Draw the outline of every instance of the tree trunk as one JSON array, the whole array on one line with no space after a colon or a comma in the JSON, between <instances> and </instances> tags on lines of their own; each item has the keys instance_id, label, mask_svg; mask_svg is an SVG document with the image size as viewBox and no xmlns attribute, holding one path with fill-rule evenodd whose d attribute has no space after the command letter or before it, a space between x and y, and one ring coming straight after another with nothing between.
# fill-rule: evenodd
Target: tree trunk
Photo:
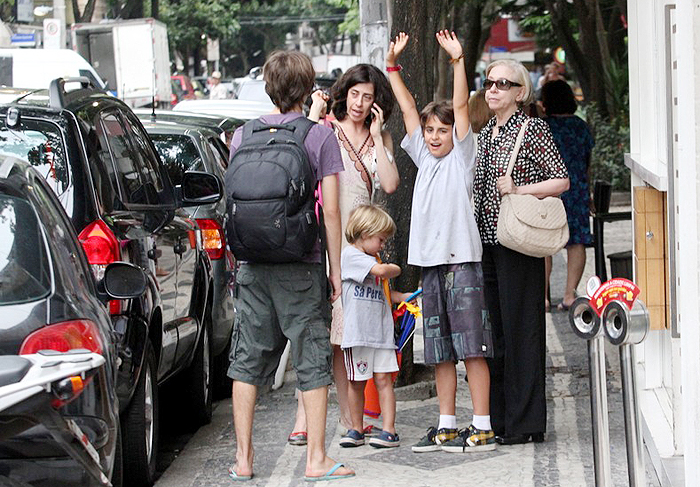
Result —
<instances>
[{"instance_id":1,"label":"tree trunk","mask_svg":"<svg viewBox=\"0 0 700 487\"><path fill-rule=\"evenodd\" d=\"M94 0L89 0L85 6L84 10L81 14L77 0L72 0L72 5L74 18L76 23L87 23L91 22L95 7L96 1Z\"/></svg>"},{"instance_id":2,"label":"tree trunk","mask_svg":"<svg viewBox=\"0 0 700 487\"><path fill-rule=\"evenodd\" d=\"M484 29L482 23L482 17L484 4L483 0L468 0L465 5L464 12L464 17L465 37L464 41L465 67L467 75L467 80L470 91L477 89L474 82L476 72L476 65L482 54L484 45L490 33L490 28Z\"/></svg>"},{"instance_id":3,"label":"tree trunk","mask_svg":"<svg viewBox=\"0 0 700 487\"><path fill-rule=\"evenodd\" d=\"M192 50L193 64L191 70L188 74L190 77L199 75L202 69L201 64L201 54L200 49L202 49L198 46Z\"/></svg>"},{"instance_id":4,"label":"tree trunk","mask_svg":"<svg viewBox=\"0 0 700 487\"><path fill-rule=\"evenodd\" d=\"M144 10L143 0L127 0L120 12L123 19L133 19L142 18Z\"/></svg>"},{"instance_id":5,"label":"tree trunk","mask_svg":"<svg viewBox=\"0 0 700 487\"><path fill-rule=\"evenodd\" d=\"M436 57L438 46L434 36L438 28L439 12L445 7L445 0L394 0L393 8L392 39L401 30L412 36L402 57L404 69L402 73L407 86L414 97L419 109L431 101L435 88L432 60ZM386 251L389 261L399 264L404 271L394 282L394 288L403 291L411 291L417 289L421 269L406 265L411 204L416 173L416 167L410 158L399 145L406 132L397 106L395 112L386 124L394 140L395 156L401 180L398 190L393 194L381 198L397 225L397 232ZM404 350L400 379L401 383L412 383L414 378L412 342Z\"/></svg>"},{"instance_id":6,"label":"tree trunk","mask_svg":"<svg viewBox=\"0 0 700 487\"><path fill-rule=\"evenodd\" d=\"M436 87L434 97L437 100L451 99L451 92L452 80L450 75L449 64L447 56L443 49L439 49L435 59ZM457 15L458 9L456 5L457 2L453 2L449 9L445 9L439 21L438 29L446 28L452 31L457 30L457 35L462 34L461 29L455 27L455 18Z\"/></svg>"}]
</instances>

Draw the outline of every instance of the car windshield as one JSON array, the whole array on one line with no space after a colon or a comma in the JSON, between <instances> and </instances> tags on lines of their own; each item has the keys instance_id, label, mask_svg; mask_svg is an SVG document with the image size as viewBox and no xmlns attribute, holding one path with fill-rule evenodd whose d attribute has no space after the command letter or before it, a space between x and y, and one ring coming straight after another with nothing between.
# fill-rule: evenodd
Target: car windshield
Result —
<instances>
[{"instance_id":1,"label":"car windshield","mask_svg":"<svg viewBox=\"0 0 700 487\"><path fill-rule=\"evenodd\" d=\"M54 124L49 122L23 119L18 129L9 129L5 124L4 120L0 121L0 156L12 156L29 162L46 180L58 196L62 195L69 186L69 167L67 166L64 147L59 128Z\"/></svg>"},{"instance_id":2,"label":"car windshield","mask_svg":"<svg viewBox=\"0 0 700 487\"><path fill-rule=\"evenodd\" d=\"M28 201L12 195L0 194L0 305L17 304L37 300L48 295L51 288L51 278L48 255L48 251L39 220L34 210Z\"/></svg>"},{"instance_id":3,"label":"car windshield","mask_svg":"<svg viewBox=\"0 0 700 487\"><path fill-rule=\"evenodd\" d=\"M236 97L241 100L258 101L268 103L272 103L270 98L265 90L265 83L262 81L250 81L241 83Z\"/></svg>"},{"instance_id":4,"label":"car windshield","mask_svg":"<svg viewBox=\"0 0 700 487\"><path fill-rule=\"evenodd\" d=\"M171 181L175 185L181 184L183 176L185 171L194 170L202 171L205 170L202 159L197 147L191 137L186 135L166 134L155 134L151 133L150 136L162 161L165 165Z\"/></svg>"}]
</instances>

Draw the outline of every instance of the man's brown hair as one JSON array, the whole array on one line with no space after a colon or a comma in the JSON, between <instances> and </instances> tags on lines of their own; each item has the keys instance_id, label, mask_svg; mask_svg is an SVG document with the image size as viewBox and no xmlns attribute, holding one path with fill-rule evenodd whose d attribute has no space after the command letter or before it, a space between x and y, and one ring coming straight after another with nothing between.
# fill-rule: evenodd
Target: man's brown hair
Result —
<instances>
[{"instance_id":1,"label":"man's brown hair","mask_svg":"<svg viewBox=\"0 0 700 487\"><path fill-rule=\"evenodd\" d=\"M268 58L263 68L263 78L265 82L265 90L281 113L287 113L300 103L303 103L313 90L315 79L315 72L309 56L297 51L274 51Z\"/></svg>"}]
</instances>

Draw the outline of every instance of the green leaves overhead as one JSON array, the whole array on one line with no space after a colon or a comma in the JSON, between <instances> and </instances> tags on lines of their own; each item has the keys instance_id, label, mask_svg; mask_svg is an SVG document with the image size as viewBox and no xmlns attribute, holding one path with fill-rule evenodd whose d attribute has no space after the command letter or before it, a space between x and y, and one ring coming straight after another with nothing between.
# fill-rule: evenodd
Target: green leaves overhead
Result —
<instances>
[{"instance_id":1,"label":"green leaves overhead","mask_svg":"<svg viewBox=\"0 0 700 487\"><path fill-rule=\"evenodd\" d=\"M358 0L245 0L234 2L219 0L160 0L160 19L167 24L171 48L186 58L196 52L195 58L203 56L207 36L219 40L222 68L230 75L243 75L252 67L262 64L267 54L275 49L285 48L288 34L298 32L300 25L305 24L311 29L313 43L319 47L329 43L340 33L353 34L359 29L358 10Z\"/></svg>"},{"instance_id":2,"label":"green leaves overhead","mask_svg":"<svg viewBox=\"0 0 700 487\"><path fill-rule=\"evenodd\" d=\"M240 4L231 2L200 0L166 0L161 2L161 20L167 24L170 43L176 49L185 51L200 46L206 46L205 36L215 39L234 35L240 27L237 21Z\"/></svg>"}]
</instances>

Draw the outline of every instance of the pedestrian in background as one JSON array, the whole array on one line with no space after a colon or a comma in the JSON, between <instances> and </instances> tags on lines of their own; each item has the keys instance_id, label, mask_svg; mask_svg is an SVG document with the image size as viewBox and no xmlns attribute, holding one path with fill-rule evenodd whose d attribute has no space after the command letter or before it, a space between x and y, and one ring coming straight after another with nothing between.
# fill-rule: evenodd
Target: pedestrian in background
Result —
<instances>
[{"instance_id":1,"label":"pedestrian in background","mask_svg":"<svg viewBox=\"0 0 700 487\"><path fill-rule=\"evenodd\" d=\"M228 91L226 87L221 84L221 80L222 74L218 71L214 71L211 76L210 81L210 89L209 98L212 100L219 100L228 98Z\"/></svg>"},{"instance_id":2,"label":"pedestrian in background","mask_svg":"<svg viewBox=\"0 0 700 487\"><path fill-rule=\"evenodd\" d=\"M479 135L474 192L476 217L483 246L483 265L486 299L492 322L494 342L494 356L489 362L491 377L491 416L497 442L505 445L543 440L546 427L545 373L545 312L543 299L545 283L544 259L531 257L500 245L497 239L497 225L502 195L510 193L532 194L539 198L558 195L569 188L568 176L547 124L541 119L528 117L520 108L532 99L532 85L527 69L519 62L512 60L498 60L489 65L486 72L486 101L495 114ZM529 122L511 177L505 176L512 150L521 127L528 118Z\"/></svg>"},{"instance_id":3,"label":"pedestrian in background","mask_svg":"<svg viewBox=\"0 0 700 487\"><path fill-rule=\"evenodd\" d=\"M351 212L344 235L349 243L342 251L341 260L342 295L344 326L342 345L349 388L348 401L352 423L351 428L340 440L340 447L354 447L366 444L363 429L364 392L367 381L373 378L376 385L382 414L382 431L368 440L370 445L377 448L399 447L400 440L395 428L396 405L391 374L399 370L397 359L391 303L397 304L408 299L410 293L390 292L390 296L385 295L387 281L400 275L401 271L399 265L381 263L379 252L383 249L385 242L395 234L396 226L391 217L379 207L371 205L361 205Z\"/></svg>"},{"instance_id":4,"label":"pedestrian in background","mask_svg":"<svg viewBox=\"0 0 700 487\"><path fill-rule=\"evenodd\" d=\"M370 204L379 188L389 195L397 189L399 182L399 173L393 157L393 144L390 134L382 127L393 111L394 101L386 76L375 66L368 64L358 64L348 69L331 88L330 98L317 90L312 97L313 102L308 117L317 121L326 110L326 102L330 102L331 116L321 122L333 130L340 147L344 170L338 175L339 187L339 206L341 218L341 229L345 230L351 211L361 205ZM342 437L352 427L348 399L348 384L343 353L340 347L343 337L343 315L341 299L333 303L330 341L333 346L333 372L340 412L338 431ZM288 440L291 444L303 444L305 430L303 404L299 402L295 424ZM364 433L372 434L372 425L363 428ZM349 244L343 234L342 249Z\"/></svg>"},{"instance_id":5,"label":"pedestrian in background","mask_svg":"<svg viewBox=\"0 0 700 487\"><path fill-rule=\"evenodd\" d=\"M477 138L479 133L492 117L493 117L494 113L489 107L485 99L486 89L480 89L471 95L469 99L469 117L473 135Z\"/></svg>"},{"instance_id":6,"label":"pedestrian in background","mask_svg":"<svg viewBox=\"0 0 700 487\"><path fill-rule=\"evenodd\" d=\"M575 114L578 107L573 91L567 82L560 80L544 83L542 90L542 103L546 116L545 120L549 126L558 149L567 168L570 180L570 189L561 195L566 211L570 237L566 246L567 256L567 278L562 302L556 307L561 311L567 311L576 297L576 291L584 270L586 259L585 247L593 245L593 238L590 229L590 198L589 175L590 159L594 141L587 123ZM546 257L546 265L547 287L552 264L552 257ZM546 300L545 306L550 306Z\"/></svg>"},{"instance_id":7,"label":"pedestrian in background","mask_svg":"<svg viewBox=\"0 0 700 487\"><path fill-rule=\"evenodd\" d=\"M462 47L454 32L445 31L436 32L436 39L447 54L454 68L453 101L430 102L419 114L414 99L402 80L398 58L408 44L409 36L402 32L391 42L386 58L389 80L402 112L406 133L401 145L418 168L413 194L407 264L421 266L423 293L424 352L425 363L435 365L435 378L440 410L437 427L429 427L425 436L411 450L415 452L443 451L454 452L492 451L496 446L489 416L489 372L486 360L492 353L489 317L485 305L481 264L481 244L471 203L476 147L471 132L468 105L468 91ZM458 431L456 415L457 361L465 361L473 406L473 419L468 427Z\"/></svg>"},{"instance_id":8,"label":"pedestrian in background","mask_svg":"<svg viewBox=\"0 0 700 487\"><path fill-rule=\"evenodd\" d=\"M304 256L301 262L279 263L243 262L239 264L236 281L236 306L238 310L232 338L231 361L228 374L233 380L232 397L236 438L236 463L228 469L231 480L250 480L253 475L253 461L252 430L257 388L271 383L288 339L298 382L305 405L308 427L305 480L332 480L354 476L354 472L326 456L325 443L328 385L332 382L329 334L329 311L326 270L322 267L321 242L316 238L313 249ZM304 142L309 164L322 189L325 230L332 301L340 297L340 214L338 208L338 175L343 169L338 146L331 130L315 123L309 130ZM264 68L265 89L277 108L273 113L260 118L263 123L273 125L287 124L303 116L303 104L313 90L315 73L309 57L297 51L276 51L269 56ZM231 163L242 140L244 126L235 131L231 144ZM229 172L236 166L230 163Z\"/></svg>"}]
</instances>

